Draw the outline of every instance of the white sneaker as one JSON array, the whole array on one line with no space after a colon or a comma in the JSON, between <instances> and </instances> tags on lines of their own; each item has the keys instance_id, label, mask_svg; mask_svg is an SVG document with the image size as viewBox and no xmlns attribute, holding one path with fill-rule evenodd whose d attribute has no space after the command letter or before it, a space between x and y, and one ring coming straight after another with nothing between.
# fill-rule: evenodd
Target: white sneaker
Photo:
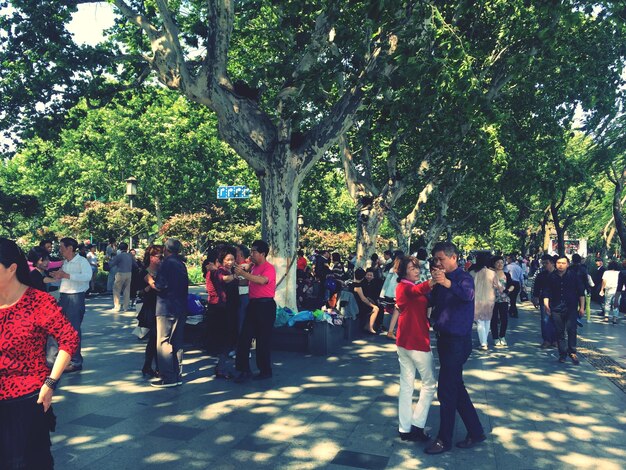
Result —
<instances>
[{"instance_id":1,"label":"white sneaker","mask_svg":"<svg viewBox=\"0 0 626 470\"><path fill-rule=\"evenodd\" d=\"M488 345L486 344L482 344L481 347L482 350L488 350Z\"/></svg>"},{"instance_id":2,"label":"white sneaker","mask_svg":"<svg viewBox=\"0 0 626 470\"><path fill-rule=\"evenodd\" d=\"M494 346L497 347L501 346L501 342L500 338L498 338L494 340Z\"/></svg>"},{"instance_id":3,"label":"white sneaker","mask_svg":"<svg viewBox=\"0 0 626 470\"><path fill-rule=\"evenodd\" d=\"M505 337L501 337L503 338L500 338L500 345L503 347L507 347L507 343Z\"/></svg>"}]
</instances>

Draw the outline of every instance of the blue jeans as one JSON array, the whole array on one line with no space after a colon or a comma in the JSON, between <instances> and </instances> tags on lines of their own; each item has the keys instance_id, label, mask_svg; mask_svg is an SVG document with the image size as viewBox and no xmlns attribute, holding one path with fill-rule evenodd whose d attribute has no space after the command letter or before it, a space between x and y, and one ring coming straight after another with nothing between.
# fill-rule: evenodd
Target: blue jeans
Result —
<instances>
[{"instance_id":1,"label":"blue jeans","mask_svg":"<svg viewBox=\"0 0 626 470\"><path fill-rule=\"evenodd\" d=\"M440 405L440 428L437 437L447 446L451 446L454 428L456 413L458 411L470 437L477 438L485 434L474 406L464 385L462 374L464 365L472 350L472 342L471 335L461 337L438 335L437 346L440 364L439 378L437 392Z\"/></svg>"},{"instance_id":2,"label":"blue jeans","mask_svg":"<svg viewBox=\"0 0 626 470\"><path fill-rule=\"evenodd\" d=\"M82 367L83 363L83 358L81 354L82 340L81 326L85 312L85 292L81 293L69 294L60 293L59 304L65 317L68 319L72 326L77 331L80 341L78 347L74 355L72 356L70 365ZM48 337L46 352L48 365L52 365L56 359L58 352L58 343L52 337Z\"/></svg>"},{"instance_id":3,"label":"blue jeans","mask_svg":"<svg viewBox=\"0 0 626 470\"><path fill-rule=\"evenodd\" d=\"M556 331L554 323L550 315L546 314L545 308L543 304L540 305L541 319L541 333L543 341L546 342L552 343L557 340L556 335Z\"/></svg>"}]
</instances>

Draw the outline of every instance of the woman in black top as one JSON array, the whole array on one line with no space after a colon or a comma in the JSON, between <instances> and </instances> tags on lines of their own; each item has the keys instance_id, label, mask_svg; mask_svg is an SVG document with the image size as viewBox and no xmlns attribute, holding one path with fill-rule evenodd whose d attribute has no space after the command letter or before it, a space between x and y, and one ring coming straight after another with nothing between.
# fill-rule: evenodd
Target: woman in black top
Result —
<instances>
[{"instance_id":1,"label":"woman in black top","mask_svg":"<svg viewBox=\"0 0 626 470\"><path fill-rule=\"evenodd\" d=\"M156 310L157 294L155 287L155 279L163 258L163 247L159 245L152 245L145 250L143 265L147 267L142 270L140 277L140 290L143 301L142 307L138 315L139 325L141 327L150 329L148 340L145 351L145 358L142 370L142 375L150 377L154 377L158 376L158 365L156 351L156 318L155 314ZM156 368L151 368L154 361Z\"/></svg>"},{"instance_id":2,"label":"woman in black top","mask_svg":"<svg viewBox=\"0 0 626 470\"><path fill-rule=\"evenodd\" d=\"M47 270L49 262L49 254L45 249L38 247L34 247L29 252L27 258L34 268L30 272L30 285L34 288L48 293L48 288L47 284L55 282L55 279L49 276Z\"/></svg>"}]
</instances>

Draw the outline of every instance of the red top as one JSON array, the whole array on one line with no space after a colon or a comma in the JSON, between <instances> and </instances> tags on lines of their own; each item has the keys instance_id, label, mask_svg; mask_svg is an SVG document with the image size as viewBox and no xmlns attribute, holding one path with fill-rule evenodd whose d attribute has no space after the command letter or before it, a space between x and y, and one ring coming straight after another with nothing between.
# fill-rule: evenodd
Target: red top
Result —
<instances>
[{"instance_id":1,"label":"red top","mask_svg":"<svg viewBox=\"0 0 626 470\"><path fill-rule=\"evenodd\" d=\"M308 264L307 259L304 257L298 257L297 262L297 270L304 271L305 271Z\"/></svg>"},{"instance_id":2,"label":"red top","mask_svg":"<svg viewBox=\"0 0 626 470\"><path fill-rule=\"evenodd\" d=\"M0 400L12 399L31 394L41 388L50 370L47 366L45 348L48 335L53 336L57 341L60 349L71 355L75 353L79 343L79 338L77 333L62 313L60 308L52 296L44 292L29 287L15 305L0 309Z\"/></svg>"},{"instance_id":3,"label":"red top","mask_svg":"<svg viewBox=\"0 0 626 470\"><path fill-rule=\"evenodd\" d=\"M396 304L400 311L396 336L397 337L396 344L408 350L430 351L430 345L429 322L427 316L427 311L428 301L427 294L431 292L431 288L428 281L423 282L418 284L414 284L404 279L398 285L396 289Z\"/></svg>"},{"instance_id":4,"label":"red top","mask_svg":"<svg viewBox=\"0 0 626 470\"><path fill-rule=\"evenodd\" d=\"M266 260L264 263L258 266L254 265L250 271L252 275L268 277L268 283L264 285L257 284L251 281L249 284L249 299L268 298L274 298L276 287L276 274L275 267Z\"/></svg>"},{"instance_id":5,"label":"red top","mask_svg":"<svg viewBox=\"0 0 626 470\"><path fill-rule=\"evenodd\" d=\"M219 297L216 288L215 288L211 274L211 271L207 271L206 278L205 277L206 283L206 288L208 295L208 303L213 305L219 303Z\"/></svg>"}]
</instances>

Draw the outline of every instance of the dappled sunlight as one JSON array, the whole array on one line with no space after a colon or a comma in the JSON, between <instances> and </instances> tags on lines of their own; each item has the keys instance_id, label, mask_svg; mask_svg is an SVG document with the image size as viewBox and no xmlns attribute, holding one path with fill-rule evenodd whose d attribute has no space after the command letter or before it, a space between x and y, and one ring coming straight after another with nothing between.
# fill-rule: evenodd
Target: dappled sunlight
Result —
<instances>
[{"instance_id":1,"label":"dappled sunlight","mask_svg":"<svg viewBox=\"0 0 626 470\"><path fill-rule=\"evenodd\" d=\"M106 396L116 394L116 390L107 385L74 385L64 384L64 391L80 395L93 395Z\"/></svg>"},{"instance_id":2,"label":"dappled sunlight","mask_svg":"<svg viewBox=\"0 0 626 470\"><path fill-rule=\"evenodd\" d=\"M331 377L327 376L311 376L306 378L308 381L316 383L334 383L335 379ZM302 388L307 388L311 386L308 384L304 384Z\"/></svg>"},{"instance_id":3,"label":"dappled sunlight","mask_svg":"<svg viewBox=\"0 0 626 470\"><path fill-rule=\"evenodd\" d=\"M586 455L576 452L571 452L566 455L559 455L555 457L562 462L574 468L589 468L607 470L623 470L623 467L607 459Z\"/></svg>"},{"instance_id":4,"label":"dappled sunlight","mask_svg":"<svg viewBox=\"0 0 626 470\"><path fill-rule=\"evenodd\" d=\"M169 452L159 452L154 454L149 457L144 458L143 461L148 464L167 463L175 462L181 459L179 455Z\"/></svg>"},{"instance_id":5,"label":"dappled sunlight","mask_svg":"<svg viewBox=\"0 0 626 470\"><path fill-rule=\"evenodd\" d=\"M528 447L532 449L547 451L553 451L557 448L545 438L543 433L532 431L525 434L523 438L526 442Z\"/></svg>"},{"instance_id":6,"label":"dappled sunlight","mask_svg":"<svg viewBox=\"0 0 626 470\"><path fill-rule=\"evenodd\" d=\"M67 443L70 445L78 445L85 444L89 442L94 440L96 438L93 436L86 436L82 435L84 436L77 436L71 437L67 439Z\"/></svg>"},{"instance_id":7,"label":"dappled sunlight","mask_svg":"<svg viewBox=\"0 0 626 470\"><path fill-rule=\"evenodd\" d=\"M174 414L167 417L167 420L161 420L164 422L170 422L179 424L184 423L185 423L189 421L194 417L188 415L182 414L177 414L179 415Z\"/></svg>"},{"instance_id":8,"label":"dappled sunlight","mask_svg":"<svg viewBox=\"0 0 626 470\"><path fill-rule=\"evenodd\" d=\"M263 425L255 434L256 436L268 439L277 440L288 440L304 433L306 426L302 421L294 417L288 416L283 416L277 418L270 423Z\"/></svg>"}]
</instances>

